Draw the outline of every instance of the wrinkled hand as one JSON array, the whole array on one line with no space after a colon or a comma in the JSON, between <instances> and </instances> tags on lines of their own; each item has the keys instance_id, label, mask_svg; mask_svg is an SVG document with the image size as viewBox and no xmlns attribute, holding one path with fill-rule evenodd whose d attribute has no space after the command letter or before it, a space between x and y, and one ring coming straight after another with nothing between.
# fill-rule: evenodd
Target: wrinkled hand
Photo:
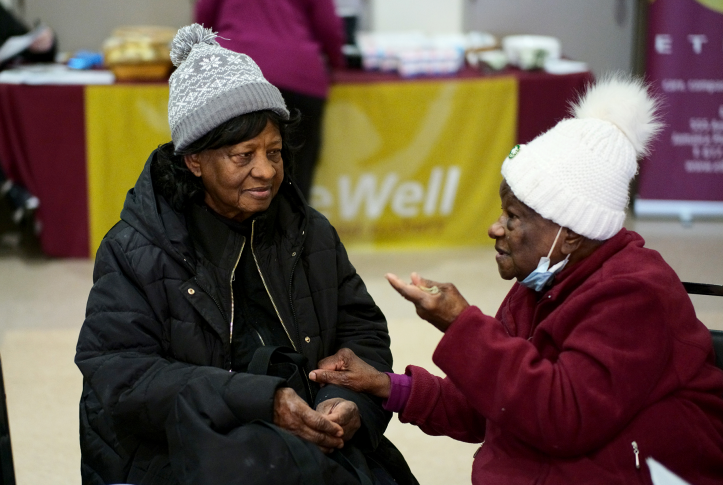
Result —
<instances>
[{"instance_id":1,"label":"wrinkled hand","mask_svg":"<svg viewBox=\"0 0 723 485\"><path fill-rule=\"evenodd\" d=\"M469 305L453 284L449 283L439 283L424 279L416 273L411 274L412 284L407 284L394 274L385 275L387 279L394 288L398 292L406 299L414 304L418 315L432 324L444 333L452 323ZM431 288L435 286L440 290L435 294L425 291L419 287Z\"/></svg>"},{"instance_id":2,"label":"wrinkled hand","mask_svg":"<svg viewBox=\"0 0 723 485\"><path fill-rule=\"evenodd\" d=\"M299 397L292 388L281 388L276 391L274 403L274 424L299 437L317 445L322 452L328 453L334 449L343 447L344 442L342 438L345 432L341 425L332 421L321 413L311 409L305 401Z\"/></svg>"},{"instance_id":3,"label":"wrinkled hand","mask_svg":"<svg viewBox=\"0 0 723 485\"><path fill-rule=\"evenodd\" d=\"M340 398L332 398L320 403L317 407L317 411L331 421L340 425L344 431L343 439L345 442L351 439L361 426L361 419L357 405L353 402Z\"/></svg>"},{"instance_id":4,"label":"wrinkled hand","mask_svg":"<svg viewBox=\"0 0 723 485\"><path fill-rule=\"evenodd\" d=\"M389 376L379 371L359 358L351 349L343 348L333 355L325 358L318 363L319 368L309 374L310 379L321 384L334 384L358 392L362 392L383 398L388 398L391 386Z\"/></svg>"}]
</instances>

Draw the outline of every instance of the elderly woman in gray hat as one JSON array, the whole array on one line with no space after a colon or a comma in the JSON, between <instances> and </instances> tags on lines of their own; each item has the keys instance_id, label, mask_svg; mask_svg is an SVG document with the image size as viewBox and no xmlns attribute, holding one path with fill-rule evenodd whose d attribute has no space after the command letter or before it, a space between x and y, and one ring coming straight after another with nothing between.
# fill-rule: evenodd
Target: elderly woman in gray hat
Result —
<instances>
[{"instance_id":1,"label":"elderly woman in gray hat","mask_svg":"<svg viewBox=\"0 0 723 485\"><path fill-rule=\"evenodd\" d=\"M288 172L290 115L277 88L266 81L256 64L247 56L221 48L210 30L194 25L180 30L174 41L171 57L177 69L170 78L169 119L173 140L152 152L134 188L127 195L120 222L105 236L98 250L86 317L78 341L76 359L85 383L79 409L83 483L215 484L250 483L387 483L394 474L399 483L416 483L403 459L383 434L391 414L381 408L381 399L335 386L320 387L305 377L320 361L344 346L379 371L390 371L392 362L386 321L351 264L335 230L323 216L308 206Z\"/></svg>"},{"instance_id":2,"label":"elderly woman in gray hat","mask_svg":"<svg viewBox=\"0 0 723 485\"><path fill-rule=\"evenodd\" d=\"M517 280L493 317L468 304L453 285L433 282L412 273L411 285L387 274L392 287L415 305L419 315L445 333L434 354L434 361L447 375L443 380L416 366L408 366L404 375L380 372L358 359L350 348L322 361L310 377L317 382L342 385L386 399L385 408L399 413L400 420L419 426L424 432L482 444L475 456L472 473L473 484L575 484L651 483L645 458L652 457L695 485L723 484L723 372L715 367L710 333L696 317L693 306L677 275L655 250L647 249L641 236L623 228L629 183L637 170L636 158L646 153L649 141L659 128L655 101L639 81L613 77L594 85L574 109L575 117L564 121L525 146L516 146L502 165L501 214L487 232L495 240L496 260L501 278Z\"/></svg>"}]
</instances>

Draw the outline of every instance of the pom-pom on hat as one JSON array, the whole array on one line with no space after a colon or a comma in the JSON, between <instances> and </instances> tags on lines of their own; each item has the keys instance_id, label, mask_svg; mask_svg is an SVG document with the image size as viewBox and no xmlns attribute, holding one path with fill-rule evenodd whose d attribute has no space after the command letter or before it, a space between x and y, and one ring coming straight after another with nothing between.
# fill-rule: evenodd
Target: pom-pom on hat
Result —
<instances>
[{"instance_id":1,"label":"pom-pom on hat","mask_svg":"<svg viewBox=\"0 0 723 485\"><path fill-rule=\"evenodd\" d=\"M648 154L650 142L662 128L658 112L660 102L651 96L642 81L621 75L612 75L592 85L572 109L574 118L564 120L526 145L515 147L503 164L501 172L515 196L545 218L591 239L606 240L613 236L622 228L629 199L629 183L638 171L637 159Z\"/></svg>"},{"instance_id":2,"label":"pom-pom on hat","mask_svg":"<svg viewBox=\"0 0 723 485\"><path fill-rule=\"evenodd\" d=\"M173 143L177 152L185 148L219 125L237 116L256 111L271 110L288 120L289 113L278 89L266 80L256 63L247 55L234 52L220 46L216 40L216 34L197 23L180 29L172 41L171 60L177 68L168 81L170 86L168 113Z\"/></svg>"}]
</instances>

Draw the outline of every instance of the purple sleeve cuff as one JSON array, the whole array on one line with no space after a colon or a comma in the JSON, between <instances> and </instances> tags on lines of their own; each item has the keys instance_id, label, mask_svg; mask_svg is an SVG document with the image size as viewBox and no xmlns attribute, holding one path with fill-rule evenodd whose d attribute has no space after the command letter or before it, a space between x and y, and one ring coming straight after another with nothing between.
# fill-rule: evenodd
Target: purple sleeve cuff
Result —
<instances>
[{"instance_id":1,"label":"purple sleeve cuff","mask_svg":"<svg viewBox=\"0 0 723 485\"><path fill-rule=\"evenodd\" d=\"M412 377L405 374L386 373L390 378L391 384L389 397L381 404L385 410L399 413L403 411L411 393Z\"/></svg>"}]
</instances>

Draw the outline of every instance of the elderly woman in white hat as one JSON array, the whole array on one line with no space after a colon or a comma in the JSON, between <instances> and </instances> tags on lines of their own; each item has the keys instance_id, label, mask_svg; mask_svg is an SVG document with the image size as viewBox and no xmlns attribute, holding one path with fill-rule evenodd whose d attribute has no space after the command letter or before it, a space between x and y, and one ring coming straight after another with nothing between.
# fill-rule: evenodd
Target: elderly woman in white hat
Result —
<instances>
[{"instance_id":1,"label":"elderly woman in white hat","mask_svg":"<svg viewBox=\"0 0 723 485\"><path fill-rule=\"evenodd\" d=\"M715 367L710 333L698 319L679 278L656 251L645 248L642 236L623 228L630 181L637 172L637 158L645 154L650 140L661 127L656 115L657 104L641 82L613 76L592 87L574 109L574 115L527 145L515 147L503 164L500 191L502 214L489 228L489 236L494 239L501 278L517 280L493 318L467 303L453 285L433 282L414 274L410 285L393 275L386 275L393 287L416 306L418 314L445 333L434 354L434 362L448 375L443 380L418 367L408 366L404 375L382 373L363 363L347 348L324 361L310 376L318 382L335 383L386 398L385 407L430 435L443 434L463 441L483 443L475 458L472 474L473 484L650 483L645 457L653 457L694 485L723 484L723 373Z\"/></svg>"}]
</instances>

